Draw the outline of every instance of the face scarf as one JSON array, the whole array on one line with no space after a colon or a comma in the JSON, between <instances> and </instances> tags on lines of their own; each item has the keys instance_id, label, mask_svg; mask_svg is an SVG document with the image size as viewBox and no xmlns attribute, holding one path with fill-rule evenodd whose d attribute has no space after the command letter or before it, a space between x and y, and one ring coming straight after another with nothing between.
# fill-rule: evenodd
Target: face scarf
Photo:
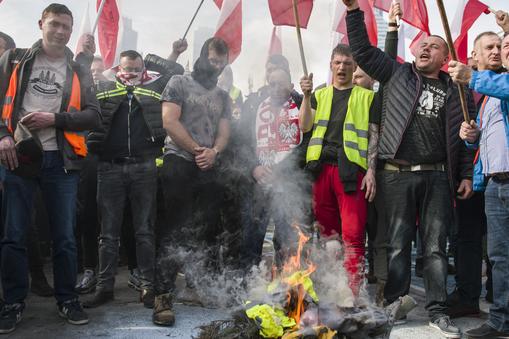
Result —
<instances>
[{"instance_id":1,"label":"face scarf","mask_svg":"<svg viewBox=\"0 0 509 339\"><path fill-rule=\"evenodd\" d=\"M202 47L199 58L198 58L193 67L192 78L199 83L204 87L209 90L213 88L217 85L219 75L220 75L223 69L218 70L210 64L208 59L209 55L209 46L214 38L211 38L206 41Z\"/></svg>"}]
</instances>

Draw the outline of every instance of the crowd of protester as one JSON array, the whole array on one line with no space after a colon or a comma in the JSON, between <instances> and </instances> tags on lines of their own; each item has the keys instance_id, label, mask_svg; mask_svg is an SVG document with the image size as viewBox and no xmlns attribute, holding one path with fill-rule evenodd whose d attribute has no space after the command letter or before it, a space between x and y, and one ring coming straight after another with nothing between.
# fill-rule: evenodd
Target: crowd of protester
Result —
<instances>
[{"instance_id":1,"label":"crowd of protester","mask_svg":"<svg viewBox=\"0 0 509 339\"><path fill-rule=\"evenodd\" d=\"M190 290L204 277L230 268L242 276L260 263L268 225L273 221L274 269L276 275L296 248L299 231L341 241L344 255L342 260L353 296L358 297L365 282L376 284L374 302L380 307L391 303L410 292L413 245L417 247L416 274L423 278L429 325L448 338L461 338L461 332L451 319L480 314L483 261L487 267L486 300L492 303L488 321L466 332L469 338L509 338L509 78L509 14L499 11L495 19L506 35L485 31L475 39L469 66L449 59L450 50L443 37L432 35L419 42L413 63L397 61L399 3L391 5L385 51L371 46L357 0L343 0L348 9L346 20L350 45L338 44L330 54L331 83L315 87L312 73L300 78L300 93L294 88L288 61L283 55L270 55L265 62L266 85L244 97L234 83L227 44L217 37L206 40L191 72L176 61L187 48L186 40L174 41L169 58L129 50L120 52L119 64L109 70L95 53L95 40L89 35L76 57L66 46L72 33L73 15L65 5L52 4L43 11L39 25L43 37L30 48L16 48L13 38L0 31L0 143L2 214L0 271L3 293L0 315L0 334L13 332L21 320L29 287L36 295L56 297L59 315L75 326L90 322L84 308L100 307L114 299L117 266L126 260L129 271L128 285L139 292L142 305L153 310L152 322L171 327L175 321L176 278L183 272ZM42 257L44 251L51 253L54 279L51 287L44 273ZM447 274L455 272L455 290L447 294ZM457 84L463 85L466 102L463 106ZM82 304L77 296L90 294Z\"/></svg>"}]
</instances>

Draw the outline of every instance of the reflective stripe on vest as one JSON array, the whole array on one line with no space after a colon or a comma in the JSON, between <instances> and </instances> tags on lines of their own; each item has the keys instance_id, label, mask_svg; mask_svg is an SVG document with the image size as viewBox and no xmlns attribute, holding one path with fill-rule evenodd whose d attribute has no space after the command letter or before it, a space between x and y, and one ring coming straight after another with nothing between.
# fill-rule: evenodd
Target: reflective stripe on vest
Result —
<instances>
[{"instance_id":1,"label":"reflective stripe on vest","mask_svg":"<svg viewBox=\"0 0 509 339\"><path fill-rule=\"evenodd\" d=\"M358 165L367 170L368 131L370 107L374 97L374 92L358 86L354 86L348 101L348 106L343 129L343 145L345 153L349 161ZM323 144L323 140L326 132L332 108L333 90L332 85L314 92L317 103L313 132L308 147L306 157L306 162L320 159Z\"/></svg>"},{"instance_id":2,"label":"reflective stripe on vest","mask_svg":"<svg viewBox=\"0 0 509 339\"><path fill-rule=\"evenodd\" d=\"M20 64L17 64L14 69L11 75L8 88L6 93L2 110L2 119L5 123L10 133L13 133L12 122L12 117L19 81L18 76L18 72ZM64 136L67 141L72 147L75 154L84 157L87 155L87 151L84 134L83 132L76 132L64 131ZM81 88L79 79L76 72L73 72L72 87L69 103L67 110L69 112L73 110L77 111L81 111Z\"/></svg>"},{"instance_id":3,"label":"reflective stripe on vest","mask_svg":"<svg viewBox=\"0 0 509 339\"><path fill-rule=\"evenodd\" d=\"M127 95L128 91L126 86L116 81L116 89L100 92L96 94L98 100L120 96ZM131 93L142 96L146 96L154 98L159 101L161 98L161 94L156 92L152 90L145 89L140 87L134 87L133 92Z\"/></svg>"}]
</instances>

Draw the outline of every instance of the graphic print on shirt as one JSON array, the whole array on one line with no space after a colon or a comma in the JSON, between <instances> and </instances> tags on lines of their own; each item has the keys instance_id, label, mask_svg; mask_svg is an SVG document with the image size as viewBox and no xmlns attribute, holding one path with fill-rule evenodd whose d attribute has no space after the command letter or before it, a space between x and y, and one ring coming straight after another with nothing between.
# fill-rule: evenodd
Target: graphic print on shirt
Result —
<instances>
[{"instance_id":1,"label":"graphic print on shirt","mask_svg":"<svg viewBox=\"0 0 509 339\"><path fill-rule=\"evenodd\" d=\"M427 118L438 118L440 110L445 104L446 96L446 92L432 84L426 81L422 93L419 99L419 104L415 113Z\"/></svg>"},{"instance_id":2,"label":"graphic print on shirt","mask_svg":"<svg viewBox=\"0 0 509 339\"><path fill-rule=\"evenodd\" d=\"M270 98L261 103L257 112L256 123L256 129L257 151L258 159L261 165L266 166L271 166L276 164L286 157L292 149L300 144L302 139L302 134L298 122L298 109L296 104L291 99L282 106L275 108L270 105Z\"/></svg>"},{"instance_id":3,"label":"graphic print on shirt","mask_svg":"<svg viewBox=\"0 0 509 339\"><path fill-rule=\"evenodd\" d=\"M30 79L29 83L28 90L30 94L44 100L53 100L58 97L61 97L63 88L63 84L58 81L58 79L65 79L65 75L61 71L50 66L46 66L44 67L38 67L33 69L32 74L37 75Z\"/></svg>"}]
</instances>

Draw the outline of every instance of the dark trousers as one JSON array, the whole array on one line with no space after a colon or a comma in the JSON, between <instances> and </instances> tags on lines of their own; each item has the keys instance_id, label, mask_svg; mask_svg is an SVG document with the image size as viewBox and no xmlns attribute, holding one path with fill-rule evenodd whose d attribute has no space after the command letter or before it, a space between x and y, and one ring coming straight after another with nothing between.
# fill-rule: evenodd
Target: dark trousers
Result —
<instances>
[{"instance_id":1,"label":"dark trousers","mask_svg":"<svg viewBox=\"0 0 509 339\"><path fill-rule=\"evenodd\" d=\"M419 232L423 246L423 266L424 284L426 292L426 309L431 318L444 314L446 310L446 285L447 273L446 246L447 230L452 220L452 207L447 172L435 171L409 172L386 171L382 170L380 184L385 206L385 217L388 228L388 278L385 290L385 297L388 302L394 302L398 297L408 294L411 281L411 246L416 230L416 215L420 216Z\"/></svg>"},{"instance_id":2,"label":"dark trousers","mask_svg":"<svg viewBox=\"0 0 509 339\"><path fill-rule=\"evenodd\" d=\"M456 258L456 284L457 290L461 297L462 302L474 306L478 306L482 285L482 261L483 253L482 246L483 236L486 231L486 216L484 212L484 193L475 193L472 198L465 200L456 200L456 218L458 227Z\"/></svg>"},{"instance_id":3,"label":"dark trousers","mask_svg":"<svg viewBox=\"0 0 509 339\"><path fill-rule=\"evenodd\" d=\"M1 273L4 301L9 304L23 302L27 295L28 289L28 271L26 241L28 231L32 224L32 214L35 190L39 184L41 189L48 214L50 225L50 232L53 245L53 260L55 296L60 303L77 297L74 287L76 282L77 268L76 247L74 231L76 208L76 201L79 176L76 172L64 172L62 155L58 151L44 152L41 173L36 179L26 179L7 171L4 187L4 192L2 209L4 218L4 233L1 245Z\"/></svg>"},{"instance_id":4,"label":"dark trousers","mask_svg":"<svg viewBox=\"0 0 509 339\"><path fill-rule=\"evenodd\" d=\"M84 167L80 173L80 179L78 191L78 209L76 230L77 236L78 250L79 270L86 269L95 270L98 264L98 238L100 230L97 207L97 160L89 155Z\"/></svg>"},{"instance_id":5,"label":"dark trousers","mask_svg":"<svg viewBox=\"0 0 509 339\"><path fill-rule=\"evenodd\" d=\"M161 238L156 263L156 290L158 294L173 292L178 271L184 271L188 282L192 282L209 272L213 271L218 267L219 237L221 233L220 220L220 209L223 197L223 187L219 184L215 170L202 171L196 165L194 161L189 161L175 155L165 155L164 162L161 172L163 185L163 191L166 208L166 225L161 225L160 234Z\"/></svg>"},{"instance_id":6,"label":"dark trousers","mask_svg":"<svg viewBox=\"0 0 509 339\"><path fill-rule=\"evenodd\" d=\"M112 291L118 262L119 248L119 242L126 201L130 203L136 242L136 252L143 288L152 288L154 276L154 259L155 255L154 234L154 227L157 181L155 159L149 159L142 162L119 164L100 161L98 167L98 186L97 195L98 207L101 220L101 232L99 244L99 263L98 288L107 291Z\"/></svg>"}]
</instances>

